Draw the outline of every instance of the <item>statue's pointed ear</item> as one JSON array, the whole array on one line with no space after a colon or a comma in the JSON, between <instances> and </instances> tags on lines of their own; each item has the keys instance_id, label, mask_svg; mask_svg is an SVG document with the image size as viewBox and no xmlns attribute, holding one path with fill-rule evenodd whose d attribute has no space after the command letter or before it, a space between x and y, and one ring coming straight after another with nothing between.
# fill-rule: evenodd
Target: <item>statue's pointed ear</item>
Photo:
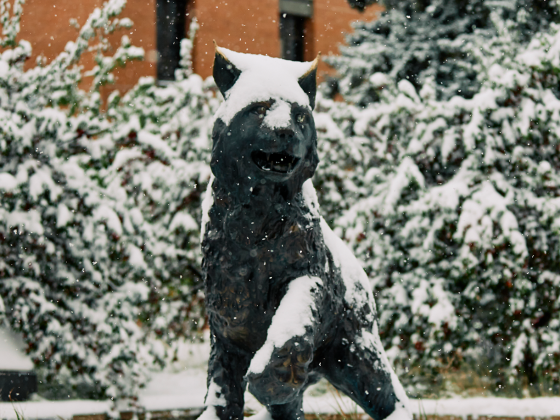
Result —
<instances>
[{"instance_id":1,"label":"statue's pointed ear","mask_svg":"<svg viewBox=\"0 0 560 420\"><path fill-rule=\"evenodd\" d=\"M215 58L213 68L213 75L215 82L225 99L226 97L226 93L235 83L242 72L234 66L223 53L214 40L215 52Z\"/></svg>"},{"instance_id":2,"label":"statue's pointed ear","mask_svg":"<svg viewBox=\"0 0 560 420\"><path fill-rule=\"evenodd\" d=\"M311 64L311 66L307 72L298 79L298 83L305 93L308 95L311 108L314 109L315 105L316 92L317 88L316 77L318 64L319 62L320 52L315 59Z\"/></svg>"}]
</instances>

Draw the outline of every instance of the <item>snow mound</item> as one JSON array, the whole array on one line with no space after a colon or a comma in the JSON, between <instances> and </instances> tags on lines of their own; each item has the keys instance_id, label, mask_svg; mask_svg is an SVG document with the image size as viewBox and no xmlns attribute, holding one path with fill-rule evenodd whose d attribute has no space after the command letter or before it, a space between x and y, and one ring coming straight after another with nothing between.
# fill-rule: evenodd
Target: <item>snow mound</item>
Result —
<instances>
[{"instance_id":1,"label":"snow mound","mask_svg":"<svg viewBox=\"0 0 560 420\"><path fill-rule=\"evenodd\" d=\"M25 355L23 341L17 336L5 327L0 326L0 371L18 371L23 372L33 370L33 364L30 358Z\"/></svg>"}]
</instances>

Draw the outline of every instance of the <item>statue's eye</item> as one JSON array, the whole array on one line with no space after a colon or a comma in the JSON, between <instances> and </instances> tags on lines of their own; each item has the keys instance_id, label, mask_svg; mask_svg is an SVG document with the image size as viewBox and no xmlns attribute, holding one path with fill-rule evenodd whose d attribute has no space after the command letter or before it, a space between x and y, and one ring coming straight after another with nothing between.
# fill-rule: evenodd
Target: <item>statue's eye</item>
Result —
<instances>
[{"instance_id":1,"label":"statue's eye","mask_svg":"<svg viewBox=\"0 0 560 420\"><path fill-rule=\"evenodd\" d=\"M263 106L259 106L255 108L253 112L260 116L259 117L263 118L265 115L267 111L267 107Z\"/></svg>"},{"instance_id":2,"label":"statue's eye","mask_svg":"<svg viewBox=\"0 0 560 420\"><path fill-rule=\"evenodd\" d=\"M306 115L304 114L298 114L296 118L296 121L299 123L304 123L306 120Z\"/></svg>"}]
</instances>

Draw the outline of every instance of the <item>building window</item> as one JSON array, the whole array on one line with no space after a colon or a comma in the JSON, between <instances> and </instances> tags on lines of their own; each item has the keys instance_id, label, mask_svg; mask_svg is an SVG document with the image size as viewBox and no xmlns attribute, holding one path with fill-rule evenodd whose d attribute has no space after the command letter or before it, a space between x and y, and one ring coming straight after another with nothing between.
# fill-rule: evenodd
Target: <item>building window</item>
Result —
<instances>
[{"instance_id":1,"label":"building window","mask_svg":"<svg viewBox=\"0 0 560 420\"><path fill-rule=\"evenodd\" d=\"M281 52L282 58L295 61L304 61L305 31L306 23L307 19L311 18L313 14L313 5L312 0L280 0L280 30Z\"/></svg>"},{"instance_id":2,"label":"building window","mask_svg":"<svg viewBox=\"0 0 560 420\"><path fill-rule=\"evenodd\" d=\"M175 79L174 72L179 67L180 57L180 42L186 36L187 16L187 6L188 0L156 0L156 39L158 55L157 66L157 77L158 81L171 81Z\"/></svg>"}]
</instances>

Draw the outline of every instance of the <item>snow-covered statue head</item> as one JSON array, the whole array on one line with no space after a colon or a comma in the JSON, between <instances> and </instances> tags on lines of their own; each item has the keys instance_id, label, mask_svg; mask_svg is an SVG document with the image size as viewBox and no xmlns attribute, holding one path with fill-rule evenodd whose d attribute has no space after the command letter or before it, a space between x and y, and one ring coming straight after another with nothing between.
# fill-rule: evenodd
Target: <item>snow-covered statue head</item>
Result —
<instances>
[{"instance_id":1,"label":"snow-covered statue head","mask_svg":"<svg viewBox=\"0 0 560 420\"><path fill-rule=\"evenodd\" d=\"M312 113L315 104L317 59L311 63L300 63L262 56L238 53L216 47L214 78L225 99L217 113L214 127L211 166L214 177L211 181L203 203L202 236L203 266L206 290L206 304L212 340L212 347L208 369L208 391L202 420L234 420L243 418L244 394L246 387L267 409L254 419L292 420L303 419L302 402L305 389L320 379L325 378L356 401L373 419L411 420L406 396L385 355L377 331L375 306L367 277L357 260L320 216L316 195L311 180L318 163L317 138Z\"/></svg>"},{"instance_id":2,"label":"snow-covered statue head","mask_svg":"<svg viewBox=\"0 0 560 420\"><path fill-rule=\"evenodd\" d=\"M316 143L317 139L312 112L315 104L317 59L311 63L290 61L259 55L244 54L217 47L213 74L217 85L225 99L217 113L213 134L212 169L216 177L227 183L226 187L245 202L258 185L275 183L283 187L287 195L292 196L301 189L303 182L313 176L318 162Z\"/></svg>"}]
</instances>

